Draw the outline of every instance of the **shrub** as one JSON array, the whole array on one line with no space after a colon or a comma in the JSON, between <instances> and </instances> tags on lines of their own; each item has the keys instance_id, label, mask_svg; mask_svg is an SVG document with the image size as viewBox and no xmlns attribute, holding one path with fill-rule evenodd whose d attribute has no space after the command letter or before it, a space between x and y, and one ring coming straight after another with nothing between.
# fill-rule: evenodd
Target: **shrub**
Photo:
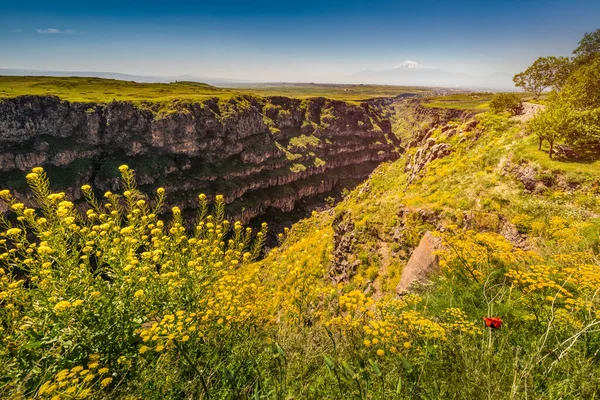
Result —
<instances>
[{"instance_id":1,"label":"shrub","mask_svg":"<svg viewBox=\"0 0 600 400\"><path fill-rule=\"evenodd\" d=\"M521 98L517 94L511 93L502 93L495 96L490 103L490 109L495 113L505 112L507 111L514 115L520 115L523 111L523 106Z\"/></svg>"},{"instance_id":2,"label":"shrub","mask_svg":"<svg viewBox=\"0 0 600 400\"><path fill-rule=\"evenodd\" d=\"M141 365L151 363L164 353L182 377L205 379L207 374L198 372L198 366L217 362L222 352L235 350L235 340L250 344L265 315L259 316L261 286L256 275L237 276L234 272L258 257L265 237L266 224L252 241L252 230L224 219L224 197L217 196L211 213L206 196L199 195L199 211L191 234L184 227L181 210L173 206L171 221L160 218L165 200L165 190L159 187L153 200L137 190L132 169L121 166L124 194L106 193L103 201L96 198L89 184L82 187L87 209L84 213L62 193L51 193L45 170L36 167L26 178L34 194L36 209L19 202L5 189L0 196L15 214L15 219L0 216L0 330L3 336L0 348L0 375L6 378L0 388L0 397L43 395L64 397L92 395L96 391L111 392L117 383ZM206 392L207 388L183 384L171 390L191 393ZM160 370L153 379L161 380Z\"/></svg>"}]
</instances>

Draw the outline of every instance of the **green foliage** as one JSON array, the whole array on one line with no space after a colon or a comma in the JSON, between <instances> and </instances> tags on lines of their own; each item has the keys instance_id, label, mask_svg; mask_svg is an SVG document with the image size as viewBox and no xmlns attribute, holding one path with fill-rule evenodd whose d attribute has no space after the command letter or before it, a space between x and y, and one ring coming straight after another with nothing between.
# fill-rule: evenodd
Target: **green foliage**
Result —
<instances>
[{"instance_id":1,"label":"green foliage","mask_svg":"<svg viewBox=\"0 0 600 400\"><path fill-rule=\"evenodd\" d=\"M30 77L0 76L0 99L24 95L55 95L65 100L77 102L88 102L133 101L170 102L176 100L194 100L199 101L217 97L223 99L244 95L267 96L284 96L305 99L315 97L326 97L331 99L360 102L375 97L395 97L404 93L429 94L432 90L425 88L376 85L276 84L241 85L234 88L220 88L202 83L190 82L158 83L140 83L110 79L69 77Z\"/></svg>"},{"instance_id":2,"label":"green foliage","mask_svg":"<svg viewBox=\"0 0 600 400\"><path fill-rule=\"evenodd\" d=\"M529 131L535 135L539 141L539 148L541 148L543 141L547 141L550 144L549 155L552 159L554 145L556 141L570 137L576 136L575 132L574 117L574 110L568 104L560 103L554 103L545 110L541 112L529 122L528 127Z\"/></svg>"},{"instance_id":3,"label":"green foliage","mask_svg":"<svg viewBox=\"0 0 600 400\"><path fill-rule=\"evenodd\" d=\"M98 398L229 398L398 399L431 398L597 398L598 302L599 279L596 262L600 239L599 206L593 194L582 190L572 194L549 191L536 196L525 194L502 166L524 143L519 122L502 114L479 114L476 132L458 122L455 134L434 130L431 137L452 147L450 155L431 162L418 178L408 183L404 159L382 165L371 177L336 206L335 212L347 215L346 231L339 230L332 212L314 213L287 232L281 244L257 263L250 260L260 253L265 231L254 241L241 224L224 221L224 199L218 196L213 207L200 195L198 215L190 231L184 227L181 212L175 207L170 218L160 217L165 192L149 198L136 187L132 171L122 166L123 192L96 199L87 185L82 190L90 211L80 212L63 194L49 192L45 172L37 167L27 178L39 203L35 210L17 202L8 191L0 190L0 196L15 215L0 221L0 329L0 397L91 396ZM406 259L425 231L442 228L441 273L400 299L392 292ZM331 281L340 235L350 234L352 247L342 255L361 263L357 273L340 282ZM498 233L502 221L512 221L520 232L527 233L530 250L519 249ZM482 317L499 316L505 321L501 329L485 328ZM598 179L595 167L573 165L581 174ZM552 184L562 181L561 172L556 172ZM524 152L519 162L532 162Z\"/></svg>"},{"instance_id":4,"label":"green foliage","mask_svg":"<svg viewBox=\"0 0 600 400\"><path fill-rule=\"evenodd\" d=\"M512 93L500 93L494 97L490 103L490 110L496 113L508 111L513 115L517 115L521 114L523 110L523 106L521 98L519 95Z\"/></svg>"},{"instance_id":5,"label":"green foliage","mask_svg":"<svg viewBox=\"0 0 600 400\"><path fill-rule=\"evenodd\" d=\"M562 84L558 86L561 90L550 97L547 103L547 109L537 115L529 125L529 130L535 134L539 141L540 150L544 140L550 144L549 155L553 156L554 143L559 140L564 141L567 145L576 147L579 152L592 159L599 157L600 138L600 29L593 33L586 34L575 51L576 58L569 68L564 69L566 78L562 80ZM541 67L534 64L531 68L537 71Z\"/></svg>"},{"instance_id":6,"label":"green foliage","mask_svg":"<svg viewBox=\"0 0 600 400\"><path fill-rule=\"evenodd\" d=\"M424 107L431 108L437 108L460 109L477 111L478 110L485 111L489 102L493 99L494 95L493 93L485 92L476 92L474 93L458 93L449 95L430 97L423 103Z\"/></svg>"},{"instance_id":7,"label":"green foliage","mask_svg":"<svg viewBox=\"0 0 600 400\"><path fill-rule=\"evenodd\" d=\"M579 46L572 52L576 57L576 62L582 64L587 62L591 58L600 53L600 28L595 31L590 33L586 33L579 43Z\"/></svg>"},{"instance_id":8,"label":"green foliage","mask_svg":"<svg viewBox=\"0 0 600 400\"><path fill-rule=\"evenodd\" d=\"M571 71L571 61L566 57L540 57L529 67L525 71L514 76L513 79L515 85L533 93L536 99L538 98L545 89L550 87L556 89L560 89L564 84Z\"/></svg>"},{"instance_id":9,"label":"green foliage","mask_svg":"<svg viewBox=\"0 0 600 400\"><path fill-rule=\"evenodd\" d=\"M572 103L578 109L600 108L600 53L590 58L589 62L580 66L570 76L562 93L563 96L560 101Z\"/></svg>"}]
</instances>

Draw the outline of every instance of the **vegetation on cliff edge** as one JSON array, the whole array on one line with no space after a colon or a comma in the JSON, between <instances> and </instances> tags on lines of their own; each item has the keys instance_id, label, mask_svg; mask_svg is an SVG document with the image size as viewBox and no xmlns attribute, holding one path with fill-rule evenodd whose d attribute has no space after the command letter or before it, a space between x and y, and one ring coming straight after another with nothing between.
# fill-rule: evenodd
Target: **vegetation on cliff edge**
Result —
<instances>
[{"instance_id":1,"label":"vegetation on cliff edge","mask_svg":"<svg viewBox=\"0 0 600 400\"><path fill-rule=\"evenodd\" d=\"M270 96L283 96L304 99L314 97L326 97L331 99L349 101L364 101L371 98L393 97L407 93L422 94L432 94L431 89L424 88L380 85L294 84L274 84L248 85L247 87L223 88L195 82L143 83L110 79L78 77L8 76L0 76L0 99L24 95L53 95L72 102L85 102L138 101L167 102L175 100L193 100L200 101L212 98L228 99L239 95Z\"/></svg>"}]
</instances>

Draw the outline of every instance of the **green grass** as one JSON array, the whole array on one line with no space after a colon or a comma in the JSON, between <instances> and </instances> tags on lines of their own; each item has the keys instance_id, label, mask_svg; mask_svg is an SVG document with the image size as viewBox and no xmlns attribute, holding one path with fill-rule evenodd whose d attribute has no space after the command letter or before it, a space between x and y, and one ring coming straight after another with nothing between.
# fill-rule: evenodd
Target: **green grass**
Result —
<instances>
[{"instance_id":1,"label":"green grass","mask_svg":"<svg viewBox=\"0 0 600 400\"><path fill-rule=\"evenodd\" d=\"M441 96L428 99L423 105L429 108L451 108L469 110L480 110L484 111L488 109L488 105L494 96L494 93L461 93L459 94L454 94L445 96Z\"/></svg>"},{"instance_id":2,"label":"green grass","mask_svg":"<svg viewBox=\"0 0 600 400\"><path fill-rule=\"evenodd\" d=\"M125 101L148 101L159 102L177 100L203 100L216 97L228 98L245 94L261 96L284 96L302 99L321 96L339 100L352 101L359 101L377 97L394 97L406 93L431 94L430 90L424 88L392 86L368 85L289 84L264 84L233 88L220 88L202 83L190 82L162 83L140 83L109 79L77 77L28 77L0 76L0 98L9 98L24 95L54 95L66 100L76 102L109 102L114 100Z\"/></svg>"},{"instance_id":3,"label":"green grass","mask_svg":"<svg viewBox=\"0 0 600 400\"><path fill-rule=\"evenodd\" d=\"M264 96L281 96L297 98L301 99L313 97L325 97L338 100L351 101L360 101L372 98L394 97L408 93L423 95L429 95L433 93L431 89L422 87L379 85L372 85L330 84L297 83L274 83L270 84L258 84L239 86L239 90L248 93Z\"/></svg>"},{"instance_id":4,"label":"green grass","mask_svg":"<svg viewBox=\"0 0 600 400\"><path fill-rule=\"evenodd\" d=\"M8 98L23 95L55 95L65 100L77 102L109 102L113 100L130 101L140 100L161 101L188 99L202 100L213 97L229 97L240 94L232 90L218 88L202 83L184 82L167 84L159 83L139 83L109 79L71 77L67 78L43 77L24 77L0 76L0 98Z\"/></svg>"},{"instance_id":5,"label":"green grass","mask_svg":"<svg viewBox=\"0 0 600 400\"><path fill-rule=\"evenodd\" d=\"M428 99L422 104L426 107L431 108L447 108L478 111L488 111L490 102L497 93L483 92L474 92L472 93L459 93L450 95L434 97ZM524 99L530 98L530 94L525 93L516 93Z\"/></svg>"},{"instance_id":6,"label":"green grass","mask_svg":"<svg viewBox=\"0 0 600 400\"><path fill-rule=\"evenodd\" d=\"M432 97L427 99L423 104L425 107L432 108L446 108L479 111L488 111L490 102L497 93L485 92L473 92L469 93L457 93L449 95ZM545 100L548 96L548 93L543 93L538 99L534 100L531 93L519 92L521 93L517 93L523 100L539 104L544 104Z\"/></svg>"},{"instance_id":7,"label":"green grass","mask_svg":"<svg viewBox=\"0 0 600 400\"><path fill-rule=\"evenodd\" d=\"M310 136L304 135L299 135L301 136L294 137L290 139L289 146L290 149L296 148L305 150L307 148L319 146L320 140L318 137L311 135Z\"/></svg>"},{"instance_id":8,"label":"green grass","mask_svg":"<svg viewBox=\"0 0 600 400\"><path fill-rule=\"evenodd\" d=\"M587 159L582 161L551 159L548 155L548 146L546 142L540 151L538 148L538 142L536 137L532 135L525 138L517 146L514 151L517 160L526 160L539 165L541 169L563 174L578 181L588 181L591 179L598 179L600 176L598 173L600 170L600 158L594 159Z\"/></svg>"}]
</instances>

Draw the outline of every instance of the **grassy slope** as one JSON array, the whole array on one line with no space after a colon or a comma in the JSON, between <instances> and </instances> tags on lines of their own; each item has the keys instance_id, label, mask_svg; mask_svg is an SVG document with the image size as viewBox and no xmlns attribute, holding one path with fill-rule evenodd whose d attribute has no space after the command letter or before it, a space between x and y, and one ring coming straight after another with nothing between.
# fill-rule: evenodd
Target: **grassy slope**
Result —
<instances>
[{"instance_id":1,"label":"grassy slope","mask_svg":"<svg viewBox=\"0 0 600 400\"><path fill-rule=\"evenodd\" d=\"M334 210L337 215L348 213L353 221L357 242L348 260L359 260L358 274L342 289L371 292L373 287L382 289L384 298L392 294L411 249L417 245L424 232L437 228L422 215L433 212L439 219L438 225L455 226L456 247L470 264L469 252L483 243L490 243L488 261L476 265L487 281L464 280L449 270L434 278L434 285L419 290L423 302L413 308L440 322L450 306L458 307L467 313L466 320L480 326L482 316L500 315L506 324L501 333L485 332L481 341L464 338L440 348L432 342L423 346L418 370L384 361L379 366L393 376L390 387L402 380L400 392L405 396L423 396L427 398L505 398L522 395L538 398L578 398L597 395L598 389L587 383L588 376L600 376L598 362L588 352L597 347L578 342L563 355L560 363L551 365L545 354L566 349L561 343L567 331L581 329L585 317L568 307L555 310L556 291L536 288L524 290L502 277L512 268L530 268L519 264L519 251L509 250L504 256L514 260L506 264L493 258L511 245L499 236L485 236L487 232L497 232L503 220L513 221L527 236L536 263L548 263L548 269L559 276L565 265L555 261L562 258L597 256L600 239L600 205L597 188L600 181L597 164L579 164L548 160L546 155L538 150L533 140L522 136L522 126L506 117L484 114L479 116L481 136L474 130L447 139L440 130L433 136L452 145L453 153L449 156L432 162L424 175L409 184L404 169L405 159L383 165ZM331 239L332 216L323 213L299 225L301 235L293 237L265 262L280 265L291 257L310 272L315 264L327 265L333 255L329 252L319 253L313 251L323 230ZM539 194L525 193L522 185L505 168L519 162L532 165L541 177L550 174L557 180L561 177L583 184L579 190L568 192L554 186ZM408 223L402 230L402 240L395 240L393 232L402 224L399 210L406 210ZM298 375L306 373L314 365L309 364L299 367ZM596 344L598 335L588 335L585 340ZM466 233L461 227L473 229L474 233ZM544 339L545 332L550 332L551 339Z\"/></svg>"},{"instance_id":2,"label":"grassy slope","mask_svg":"<svg viewBox=\"0 0 600 400\"><path fill-rule=\"evenodd\" d=\"M202 100L213 97L227 98L238 95L247 94L262 96L284 96L298 98L305 98L323 96L338 100L357 101L377 97L393 97L405 93L414 93L423 94L430 93L428 89L411 87L364 85L277 84L267 85L256 85L245 88L220 88L200 83L189 82L167 83L139 83L108 79L70 77L66 78L56 77L24 77L0 76L0 98L12 97L22 95L55 95L69 101L88 102L108 102L114 100L147 101Z\"/></svg>"},{"instance_id":3,"label":"grassy slope","mask_svg":"<svg viewBox=\"0 0 600 400\"><path fill-rule=\"evenodd\" d=\"M22 95L55 95L69 101L86 102L108 102L114 100L138 100L165 101L179 99L197 99L201 100L217 96L222 97L232 96L238 93L231 90L217 88L209 85L198 83L175 83L171 84L153 83L139 83L108 79L72 77L68 78L52 77L22 77L0 76L0 97L12 97Z\"/></svg>"},{"instance_id":4,"label":"grassy slope","mask_svg":"<svg viewBox=\"0 0 600 400\"><path fill-rule=\"evenodd\" d=\"M538 150L537 138L530 136L518 144L515 150L517 155L526 160L530 160L544 169L553 171L567 175L574 175L574 179L585 179L589 177L594 177L600 170L600 159L591 159L579 162L575 161L569 161L550 159L547 154L549 149L546 142L542 148L542 151Z\"/></svg>"},{"instance_id":5,"label":"grassy slope","mask_svg":"<svg viewBox=\"0 0 600 400\"><path fill-rule=\"evenodd\" d=\"M496 94L497 93L485 92L473 92L471 93L456 93L448 95L433 97L424 102L423 105L430 108L448 108L464 110L481 111L489 111L489 104ZM518 94L521 98L531 102L543 103L549 94L544 93L540 98L534 101L531 93L518 92Z\"/></svg>"},{"instance_id":6,"label":"grassy slope","mask_svg":"<svg viewBox=\"0 0 600 400\"><path fill-rule=\"evenodd\" d=\"M266 84L246 85L238 90L264 96L282 96L296 98L305 98L321 96L339 100L352 101L360 101L372 98L383 97L394 97L405 93L409 93L425 95L433 93L430 88L380 85L362 85L340 84L284 84Z\"/></svg>"}]
</instances>

